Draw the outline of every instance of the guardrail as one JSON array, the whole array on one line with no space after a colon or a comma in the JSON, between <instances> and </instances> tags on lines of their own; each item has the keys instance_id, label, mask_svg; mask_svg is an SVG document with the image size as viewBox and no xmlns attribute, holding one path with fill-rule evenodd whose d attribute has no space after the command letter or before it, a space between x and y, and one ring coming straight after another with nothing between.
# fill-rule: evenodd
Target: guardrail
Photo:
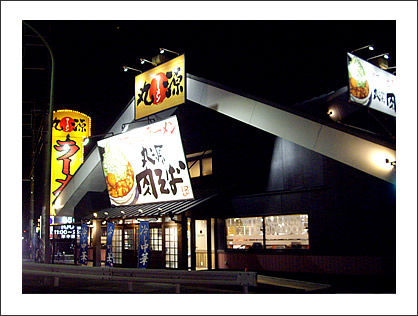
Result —
<instances>
[{"instance_id":1,"label":"guardrail","mask_svg":"<svg viewBox=\"0 0 418 316\"><path fill-rule=\"evenodd\" d=\"M175 270L153 269L137 269L106 267L100 267L72 266L27 262L23 262L22 271L22 275L35 275L42 276L46 278L54 278L54 286L59 287L59 278L86 279L91 279L109 281L126 281L128 285L128 291L133 292L133 282L152 283L175 284L176 293L180 293L180 286L185 284L204 285L235 285L242 286L243 293L248 293L248 286L257 286L257 272L227 271L195 271Z\"/></svg>"}]
</instances>

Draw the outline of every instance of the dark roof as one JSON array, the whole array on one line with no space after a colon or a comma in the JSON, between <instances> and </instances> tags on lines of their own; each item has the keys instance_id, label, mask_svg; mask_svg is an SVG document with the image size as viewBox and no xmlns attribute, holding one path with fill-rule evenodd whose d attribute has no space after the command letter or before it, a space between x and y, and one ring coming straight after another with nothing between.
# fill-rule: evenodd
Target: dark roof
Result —
<instances>
[{"instance_id":1,"label":"dark roof","mask_svg":"<svg viewBox=\"0 0 418 316\"><path fill-rule=\"evenodd\" d=\"M138 205L134 205L114 207L103 209L97 213L97 217L95 217L91 214L82 220L93 219L118 219L127 218L148 217L166 215L171 212L174 215L182 213L218 195L219 191L216 189L208 189L206 190L194 190L194 200L187 200L157 203Z\"/></svg>"}]
</instances>

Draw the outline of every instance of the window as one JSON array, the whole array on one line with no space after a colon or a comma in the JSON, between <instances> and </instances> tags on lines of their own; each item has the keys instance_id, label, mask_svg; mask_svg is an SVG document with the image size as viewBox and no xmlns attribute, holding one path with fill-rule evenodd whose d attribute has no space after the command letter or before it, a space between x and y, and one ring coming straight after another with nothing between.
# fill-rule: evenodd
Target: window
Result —
<instances>
[{"instance_id":1,"label":"window","mask_svg":"<svg viewBox=\"0 0 418 316\"><path fill-rule=\"evenodd\" d=\"M227 237L227 248L234 249L247 249L251 248L272 249L283 249L294 248L309 249L308 218L308 214L296 214L294 215L283 215L259 217L235 218L226 219Z\"/></svg>"},{"instance_id":2,"label":"window","mask_svg":"<svg viewBox=\"0 0 418 316\"><path fill-rule=\"evenodd\" d=\"M130 228L130 229L125 228L124 233L124 249L127 250L134 250L136 249L135 244L134 228Z\"/></svg>"},{"instance_id":3,"label":"window","mask_svg":"<svg viewBox=\"0 0 418 316\"><path fill-rule=\"evenodd\" d=\"M177 268L178 266L178 261L177 257L178 253L177 242L177 227L167 227L169 228L165 228L165 256L166 268Z\"/></svg>"},{"instance_id":4,"label":"window","mask_svg":"<svg viewBox=\"0 0 418 316\"><path fill-rule=\"evenodd\" d=\"M151 251L162 251L162 229L160 228L150 228L149 232L150 236L150 245Z\"/></svg>"},{"instance_id":5,"label":"window","mask_svg":"<svg viewBox=\"0 0 418 316\"><path fill-rule=\"evenodd\" d=\"M114 233L112 240L113 264L122 264L122 229L120 228L115 228Z\"/></svg>"},{"instance_id":6,"label":"window","mask_svg":"<svg viewBox=\"0 0 418 316\"><path fill-rule=\"evenodd\" d=\"M212 174L212 150L206 150L206 151L190 154L186 156L187 161L190 175L191 178L193 178L210 175Z\"/></svg>"},{"instance_id":7,"label":"window","mask_svg":"<svg viewBox=\"0 0 418 316\"><path fill-rule=\"evenodd\" d=\"M263 217L249 217L247 218L231 218L226 220L227 234L227 247L235 249L247 249L254 246L256 247L263 246L263 223L262 225Z\"/></svg>"}]
</instances>

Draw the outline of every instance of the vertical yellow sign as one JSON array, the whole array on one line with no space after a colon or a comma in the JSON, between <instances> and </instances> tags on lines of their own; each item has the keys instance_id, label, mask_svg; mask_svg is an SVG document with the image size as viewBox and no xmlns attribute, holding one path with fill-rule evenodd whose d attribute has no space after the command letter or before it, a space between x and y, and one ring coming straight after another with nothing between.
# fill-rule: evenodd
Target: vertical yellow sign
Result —
<instances>
[{"instance_id":1,"label":"vertical yellow sign","mask_svg":"<svg viewBox=\"0 0 418 316\"><path fill-rule=\"evenodd\" d=\"M183 103L184 103L186 98L185 83L186 79L185 74L185 59L183 54L146 72L135 77L135 120Z\"/></svg>"},{"instance_id":2,"label":"vertical yellow sign","mask_svg":"<svg viewBox=\"0 0 418 316\"><path fill-rule=\"evenodd\" d=\"M50 215L56 216L56 213L52 206L55 199L63 190L74 174L84 161L84 151L83 140L91 135L91 120L89 116L79 112L71 110L59 110L53 112L52 135L51 162L51 181L50 204Z\"/></svg>"}]
</instances>

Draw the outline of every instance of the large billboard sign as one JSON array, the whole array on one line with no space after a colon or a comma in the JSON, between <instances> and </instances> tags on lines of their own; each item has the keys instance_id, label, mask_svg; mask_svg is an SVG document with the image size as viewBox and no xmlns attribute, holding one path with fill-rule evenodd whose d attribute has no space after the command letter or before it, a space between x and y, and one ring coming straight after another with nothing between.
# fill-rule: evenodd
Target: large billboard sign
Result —
<instances>
[{"instance_id":1,"label":"large billboard sign","mask_svg":"<svg viewBox=\"0 0 418 316\"><path fill-rule=\"evenodd\" d=\"M83 140L91 135L91 120L89 116L79 112L71 110L59 110L53 112L52 133L51 164L51 181L50 204L50 215L56 215L55 211L52 206L53 202L71 179L74 174L84 161L84 151Z\"/></svg>"},{"instance_id":2,"label":"large billboard sign","mask_svg":"<svg viewBox=\"0 0 418 316\"><path fill-rule=\"evenodd\" d=\"M115 206L134 205L189 199L194 199L190 178L182 144L178 122L175 115L167 119L111 137L98 141L99 150L111 204Z\"/></svg>"},{"instance_id":3,"label":"large billboard sign","mask_svg":"<svg viewBox=\"0 0 418 316\"><path fill-rule=\"evenodd\" d=\"M395 76L352 54L348 53L347 60L349 79L350 101L362 105L366 106L393 116L396 116L396 78Z\"/></svg>"},{"instance_id":4,"label":"large billboard sign","mask_svg":"<svg viewBox=\"0 0 418 316\"><path fill-rule=\"evenodd\" d=\"M135 77L135 120L166 109L176 106L185 102L186 93L185 88L185 59L183 54L177 57Z\"/></svg>"}]
</instances>

